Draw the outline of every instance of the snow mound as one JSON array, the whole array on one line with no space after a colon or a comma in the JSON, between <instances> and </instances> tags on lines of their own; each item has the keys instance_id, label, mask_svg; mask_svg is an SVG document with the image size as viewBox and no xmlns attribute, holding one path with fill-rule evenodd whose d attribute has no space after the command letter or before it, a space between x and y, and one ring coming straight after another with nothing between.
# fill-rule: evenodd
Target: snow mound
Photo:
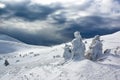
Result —
<instances>
[{"instance_id":1,"label":"snow mound","mask_svg":"<svg viewBox=\"0 0 120 80\"><path fill-rule=\"evenodd\" d=\"M16 73L12 74L9 73L1 78L1 80L119 80L120 78L120 68L113 66L109 65L105 65L100 63L93 62L85 59L86 60L83 60L78 62L74 62L72 61L63 65L55 66L51 65L47 65L35 67L31 69L23 68Z\"/></svg>"},{"instance_id":2,"label":"snow mound","mask_svg":"<svg viewBox=\"0 0 120 80\"><path fill-rule=\"evenodd\" d=\"M109 54L105 56L104 55L103 60L102 58L100 62L103 64L107 64L116 66L120 66L119 61L120 63L120 55Z\"/></svg>"},{"instance_id":3,"label":"snow mound","mask_svg":"<svg viewBox=\"0 0 120 80\"><path fill-rule=\"evenodd\" d=\"M84 61L76 62L72 62L66 65L65 64L65 69L64 69L67 74L64 74L68 76L64 76L66 77L61 79L62 80L67 80L65 79L72 80L119 80L120 78L119 74L120 76L120 68L118 69L115 67L108 65L99 64L88 60L82 60Z\"/></svg>"}]
</instances>

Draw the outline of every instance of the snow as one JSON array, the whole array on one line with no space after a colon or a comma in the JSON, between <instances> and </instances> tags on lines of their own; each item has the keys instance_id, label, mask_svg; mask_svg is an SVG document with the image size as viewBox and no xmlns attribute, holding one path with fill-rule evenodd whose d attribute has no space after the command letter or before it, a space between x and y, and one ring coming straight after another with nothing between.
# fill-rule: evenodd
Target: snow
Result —
<instances>
[{"instance_id":1,"label":"snow","mask_svg":"<svg viewBox=\"0 0 120 80\"><path fill-rule=\"evenodd\" d=\"M65 44L58 45L49 47L42 46L38 46L30 45L14 40L9 39L8 37L0 38L0 80L120 80L120 56L120 49L117 50L117 54L116 52L115 54L116 48L120 46L120 31L112 34L101 36L101 40L103 40L103 50L110 49L111 49L111 52L106 54L98 60L100 61L92 61L85 59L78 61L70 60L65 62L63 57L64 49ZM85 39L83 42L87 41L86 46L88 51L88 48L90 45L92 41L92 37L91 39ZM5 65L4 67L4 60L7 59L10 64L6 67ZM72 43L67 43L70 44Z\"/></svg>"}]
</instances>

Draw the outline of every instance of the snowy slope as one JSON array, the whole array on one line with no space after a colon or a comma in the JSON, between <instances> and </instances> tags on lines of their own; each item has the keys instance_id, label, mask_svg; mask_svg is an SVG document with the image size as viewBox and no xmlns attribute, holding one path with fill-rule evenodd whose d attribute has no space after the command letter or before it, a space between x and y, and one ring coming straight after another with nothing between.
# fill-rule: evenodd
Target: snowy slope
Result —
<instances>
[{"instance_id":1,"label":"snowy slope","mask_svg":"<svg viewBox=\"0 0 120 80\"><path fill-rule=\"evenodd\" d=\"M112 49L116 48L114 47L120 46L120 31L118 32L117 32L111 35L104 36L101 38L105 41L103 41L104 47L104 49L110 49L108 48Z\"/></svg>"},{"instance_id":2,"label":"snowy slope","mask_svg":"<svg viewBox=\"0 0 120 80\"><path fill-rule=\"evenodd\" d=\"M120 46L120 31L117 32L112 34L111 34L103 36L101 36L101 40L103 40L103 48L104 50L109 49L113 49L119 46ZM91 39L87 39L84 41L87 41L86 47L87 45L87 47L91 44L92 38Z\"/></svg>"},{"instance_id":3,"label":"snowy slope","mask_svg":"<svg viewBox=\"0 0 120 80\"><path fill-rule=\"evenodd\" d=\"M35 48L41 48L44 46L34 46L26 44L16 39L6 35L0 34L0 54L4 54L11 53L18 52L26 50L28 51L29 48L29 51L32 47L32 49Z\"/></svg>"},{"instance_id":4,"label":"snowy slope","mask_svg":"<svg viewBox=\"0 0 120 80\"><path fill-rule=\"evenodd\" d=\"M8 49L6 53L10 53L12 55L6 54L0 54L0 80L120 80L120 57L120 50L119 48L117 54L115 53L116 47L120 46L120 32L118 32L113 34L102 36L103 44L104 44L103 46L104 50L108 49L112 49L111 53L109 54L104 55L100 61L93 62L89 60L85 59L81 61L72 61L64 62L64 60L62 57L64 50L64 44L59 45L50 47L45 47L29 45L22 43L11 41L0 40L0 47L1 49L3 45L4 46L3 50L3 53L5 49L4 48L6 48ZM10 64L10 65L6 67L3 65L6 58ZM87 43L86 46L88 47L90 44L91 43L91 39L86 39ZM15 50L9 52L9 50L13 50L10 48L14 48Z\"/></svg>"}]
</instances>

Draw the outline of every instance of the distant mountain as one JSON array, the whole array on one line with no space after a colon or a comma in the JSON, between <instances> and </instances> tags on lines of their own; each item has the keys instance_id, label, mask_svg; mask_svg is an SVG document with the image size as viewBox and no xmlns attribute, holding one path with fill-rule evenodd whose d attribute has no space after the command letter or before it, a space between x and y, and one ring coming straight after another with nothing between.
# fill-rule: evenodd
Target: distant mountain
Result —
<instances>
[{"instance_id":1,"label":"distant mountain","mask_svg":"<svg viewBox=\"0 0 120 80\"><path fill-rule=\"evenodd\" d=\"M2 34L0 34L0 40L9 41L18 42L22 42L18 40L9 36Z\"/></svg>"},{"instance_id":2,"label":"distant mountain","mask_svg":"<svg viewBox=\"0 0 120 80\"><path fill-rule=\"evenodd\" d=\"M38 46L33 46L31 45L25 44L25 43L18 40L9 36L2 34L0 34L0 54L4 54L9 53L17 52L21 51L25 49L37 48ZM41 47L42 49L42 46L39 46L40 49Z\"/></svg>"}]
</instances>

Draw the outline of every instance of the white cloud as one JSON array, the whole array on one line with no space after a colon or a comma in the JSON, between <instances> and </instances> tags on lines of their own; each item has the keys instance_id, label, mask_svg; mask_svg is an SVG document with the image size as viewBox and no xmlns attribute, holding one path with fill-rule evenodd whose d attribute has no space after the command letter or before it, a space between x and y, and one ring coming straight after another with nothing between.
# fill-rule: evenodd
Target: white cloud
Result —
<instances>
[{"instance_id":1,"label":"white cloud","mask_svg":"<svg viewBox=\"0 0 120 80\"><path fill-rule=\"evenodd\" d=\"M58 26L60 25L51 24L47 21L41 21L37 20L32 22L26 21L23 20L19 18L20 19L16 18L10 18L12 19L5 20L1 20L0 25L0 29L11 31L16 31L14 30L21 31L24 33L30 34L33 35L41 36L41 37L49 40L53 39L53 38L57 40L60 39L61 41L61 39L65 40L66 38L59 33L56 32L62 29L62 28Z\"/></svg>"},{"instance_id":2,"label":"white cloud","mask_svg":"<svg viewBox=\"0 0 120 80\"><path fill-rule=\"evenodd\" d=\"M67 16L75 18L77 15L78 17L81 16L98 15L103 15L107 16L105 15L109 16L114 15L114 16L116 15L120 15L120 3L115 0L5 0L0 2L14 3L29 2L32 4L39 4L52 6L56 4L56 3L60 3L61 5L62 6L66 9L60 11L63 13L63 12L67 14Z\"/></svg>"},{"instance_id":3,"label":"white cloud","mask_svg":"<svg viewBox=\"0 0 120 80\"><path fill-rule=\"evenodd\" d=\"M0 8L5 8L7 6L5 4L1 3L0 4Z\"/></svg>"},{"instance_id":4,"label":"white cloud","mask_svg":"<svg viewBox=\"0 0 120 80\"><path fill-rule=\"evenodd\" d=\"M4 20L5 19L1 20L0 28L9 29L18 29L24 31L28 33L36 34L37 32L41 30L44 30L47 29L45 30L49 29L47 30L53 29L51 30L56 31L60 29L61 28L56 27L59 25L53 25L51 24L47 21L40 21L38 20L30 22L29 21L25 21L19 18L10 18L12 19Z\"/></svg>"},{"instance_id":5,"label":"white cloud","mask_svg":"<svg viewBox=\"0 0 120 80\"><path fill-rule=\"evenodd\" d=\"M117 14L117 17L119 13L116 13L115 12L115 11L119 11L120 10L119 6L120 7L119 3L113 0L31 0L31 3L48 4L55 5L50 3L53 3L60 2L61 4L64 8L56 11L57 12L55 12L51 14L47 16L49 16L47 20L43 21L41 21L37 20L32 22L21 20L23 19L14 18L13 20L13 18L8 20L2 21L4 24L1 24L1 26L5 26L9 25L14 27L15 28L19 28L25 30L29 31L27 32L31 32L31 31L35 33L36 32L42 29L49 28L47 27L52 28L53 28L54 25L54 28L59 29L55 27L57 25L48 24L54 22L55 22L52 18L52 16L58 15L62 15L65 16L66 20L67 21L72 20L76 20L77 18L89 16L97 16L95 15L105 16L102 14L104 14L111 17L111 15L115 14L113 15L115 16ZM5 0L1 2L13 3L16 2L14 3L24 2L24 0ZM5 7L5 5L1 3L0 2L0 7ZM28 1L30 0L26 0ZM29 30L28 28L29 26Z\"/></svg>"},{"instance_id":6,"label":"white cloud","mask_svg":"<svg viewBox=\"0 0 120 80\"><path fill-rule=\"evenodd\" d=\"M1 0L0 2L9 3L15 3L24 2L26 0Z\"/></svg>"},{"instance_id":7,"label":"white cloud","mask_svg":"<svg viewBox=\"0 0 120 80\"><path fill-rule=\"evenodd\" d=\"M65 9L62 9L52 14L53 15L64 14L64 16L66 16L68 20L72 19L76 19L81 17L90 16L104 16L109 17L114 16L112 17L116 16L120 16L120 3L114 0L68 0L70 1L66 0L67 1L60 0L60 1L58 0L64 8ZM51 0L51 2L48 1L47 5L49 3L55 2L56 1L57 3L57 0L53 0L53 1ZM43 3L47 2L47 1L43 1ZM42 4L42 0L40 3ZM36 2L38 2L37 0Z\"/></svg>"},{"instance_id":8,"label":"white cloud","mask_svg":"<svg viewBox=\"0 0 120 80\"><path fill-rule=\"evenodd\" d=\"M69 3L74 1L75 2L79 0L30 0L34 3L42 4L46 4L57 3Z\"/></svg>"}]
</instances>

